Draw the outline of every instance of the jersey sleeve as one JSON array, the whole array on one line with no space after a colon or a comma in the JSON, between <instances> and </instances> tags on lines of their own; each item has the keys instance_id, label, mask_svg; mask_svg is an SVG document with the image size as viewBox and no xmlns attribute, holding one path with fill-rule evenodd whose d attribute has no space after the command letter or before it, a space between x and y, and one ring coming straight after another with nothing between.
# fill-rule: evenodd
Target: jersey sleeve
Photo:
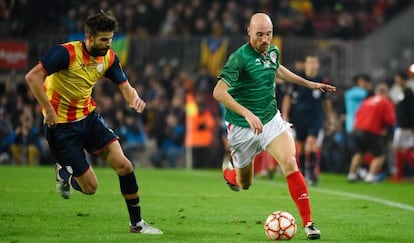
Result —
<instances>
[{"instance_id":1,"label":"jersey sleeve","mask_svg":"<svg viewBox=\"0 0 414 243\"><path fill-rule=\"evenodd\" d=\"M237 54L233 53L229 58L228 60L222 69L220 75L219 73L218 79L222 79L229 87L233 86L234 82L238 80L241 70L242 63L239 56Z\"/></svg>"},{"instance_id":2,"label":"jersey sleeve","mask_svg":"<svg viewBox=\"0 0 414 243\"><path fill-rule=\"evenodd\" d=\"M332 93L334 92L322 92L321 97L324 100L332 100L334 94ZM325 77L322 77L321 83L327 84L329 83L329 79Z\"/></svg>"},{"instance_id":3,"label":"jersey sleeve","mask_svg":"<svg viewBox=\"0 0 414 243\"><path fill-rule=\"evenodd\" d=\"M394 104L389 100L385 100L383 107L385 108L385 110L382 114L384 117L384 121L386 125L390 126L394 126L396 122L395 109Z\"/></svg>"},{"instance_id":4,"label":"jersey sleeve","mask_svg":"<svg viewBox=\"0 0 414 243\"><path fill-rule=\"evenodd\" d=\"M290 83L286 84L285 96L286 95L287 95L291 97L293 96L294 91L295 91L297 86L296 85L292 83Z\"/></svg>"},{"instance_id":5,"label":"jersey sleeve","mask_svg":"<svg viewBox=\"0 0 414 243\"><path fill-rule=\"evenodd\" d=\"M44 55L41 57L40 62L42 63L43 67L47 73L47 75L49 75L56 72L66 68L69 66L69 54L67 50L62 46L60 45L53 48Z\"/></svg>"},{"instance_id":6,"label":"jersey sleeve","mask_svg":"<svg viewBox=\"0 0 414 243\"><path fill-rule=\"evenodd\" d=\"M414 93L408 88L409 89L405 89L404 94L406 98L405 98L407 101L407 103L405 104L408 109L406 110L411 110L414 105ZM414 113L412 112L407 112L407 115L409 126L412 129L414 129Z\"/></svg>"},{"instance_id":7,"label":"jersey sleeve","mask_svg":"<svg viewBox=\"0 0 414 243\"><path fill-rule=\"evenodd\" d=\"M122 68L117 55L115 55L114 61L109 69L106 71L105 76L105 77L109 79L116 84L121 84L128 80Z\"/></svg>"}]
</instances>

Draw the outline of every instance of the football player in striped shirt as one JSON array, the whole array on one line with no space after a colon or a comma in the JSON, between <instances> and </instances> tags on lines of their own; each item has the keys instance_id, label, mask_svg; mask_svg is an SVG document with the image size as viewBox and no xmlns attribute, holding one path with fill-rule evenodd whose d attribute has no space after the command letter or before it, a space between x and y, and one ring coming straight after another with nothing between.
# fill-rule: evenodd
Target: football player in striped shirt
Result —
<instances>
[{"instance_id":1,"label":"football player in striped shirt","mask_svg":"<svg viewBox=\"0 0 414 243\"><path fill-rule=\"evenodd\" d=\"M91 95L94 85L103 78L111 80L118 87L129 107L140 113L145 109L145 103L130 84L122 69L117 56L110 47L118 22L112 15L102 11L87 18L84 29L85 33L85 41L75 41L62 44L55 47L45 54L40 60L26 75L27 83L41 107L44 117L45 131L51 152L56 160L56 189L65 200L70 197L72 188L85 194L91 195L96 192L98 184L96 176L93 169L86 159L84 150L103 159L113 168L119 177L120 189L125 200L129 214L131 233L162 234L160 230L149 225L142 219L138 186L132 163L124 154L119 142L119 137L109 128L100 114L95 111L96 105Z\"/></svg>"}]
</instances>

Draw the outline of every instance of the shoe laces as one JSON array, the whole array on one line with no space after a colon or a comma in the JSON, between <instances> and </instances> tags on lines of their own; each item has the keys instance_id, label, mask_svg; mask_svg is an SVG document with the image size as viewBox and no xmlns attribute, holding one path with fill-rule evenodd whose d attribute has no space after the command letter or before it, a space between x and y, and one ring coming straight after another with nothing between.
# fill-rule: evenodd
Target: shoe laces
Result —
<instances>
[{"instance_id":1,"label":"shoe laces","mask_svg":"<svg viewBox=\"0 0 414 243\"><path fill-rule=\"evenodd\" d=\"M316 230L315 224L312 222L311 222L307 224L306 227L312 230Z\"/></svg>"}]
</instances>

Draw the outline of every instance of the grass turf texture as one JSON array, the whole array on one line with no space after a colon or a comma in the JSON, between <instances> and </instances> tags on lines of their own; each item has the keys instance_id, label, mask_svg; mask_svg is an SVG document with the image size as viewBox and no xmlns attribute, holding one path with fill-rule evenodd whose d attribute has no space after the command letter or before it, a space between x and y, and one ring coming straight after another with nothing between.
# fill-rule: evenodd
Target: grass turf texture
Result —
<instances>
[{"instance_id":1,"label":"grass turf texture","mask_svg":"<svg viewBox=\"0 0 414 243\"><path fill-rule=\"evenodd\" d=\"M99 183L98 192L90 197L74 191L71 199L65 200L55 193L54 167L24 167L0 166L0 242L126 242L130 241L153 242L269 242L264 234L263 225L265 219L272 211L285 210L291 213L300 223L300 218L290 197L284 178L280 174L272 181L257 178L249 191L236 192L230 191L225 184L219 171L154 170L137 168L136 172L140 187L142 211L145 220L164 231L162 236L129 234L127 209L119 191L118 178L110 168L95 168ZM414 184L410 183L394 184L386 182L374 186L362 183L348 184L344 175L323 174L317 187L309 188L312 200L313 216L322 232L321 242L414 242ZM303 230L300 226L292 242L307 241Z\"/></svg>"}]
</instances>

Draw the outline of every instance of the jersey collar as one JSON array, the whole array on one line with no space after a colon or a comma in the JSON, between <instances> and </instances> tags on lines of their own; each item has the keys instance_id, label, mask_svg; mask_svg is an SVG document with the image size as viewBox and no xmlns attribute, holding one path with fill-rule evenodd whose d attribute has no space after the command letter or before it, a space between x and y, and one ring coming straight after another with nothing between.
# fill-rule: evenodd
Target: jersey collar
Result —
<instances>
[{"instance_id":1,"label":"jersey collar","mask_svg":"<svg viewBox=\"0 0 414 243\"><path fill-rule=\"evenodd\" d=\"M258 55L265 58L267 56L267 52L269 50L266 50L266 52L262 53L259 53L253 46L250 40L249 41L248 43L249 45L252 50L253 51Z\"/></svg>"}]
</instances>

